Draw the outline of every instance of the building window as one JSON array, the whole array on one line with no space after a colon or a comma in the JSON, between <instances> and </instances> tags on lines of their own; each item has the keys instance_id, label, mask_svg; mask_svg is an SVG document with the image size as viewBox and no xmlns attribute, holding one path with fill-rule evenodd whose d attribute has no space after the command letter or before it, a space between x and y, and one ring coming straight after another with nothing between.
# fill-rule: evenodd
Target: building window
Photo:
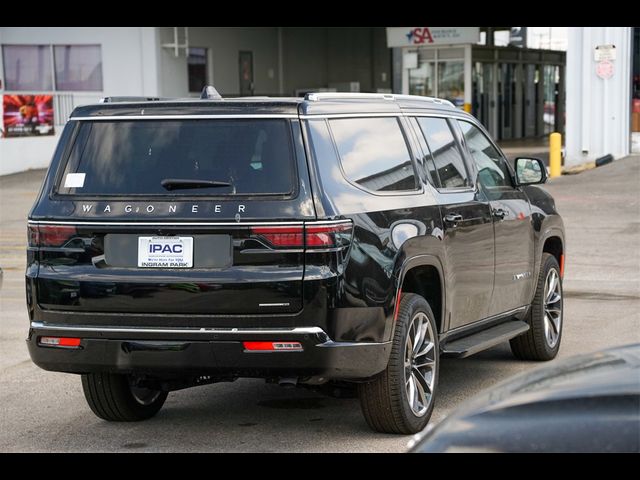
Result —
<instances>
[{"instance_id":1,"label":"building window","mask_svg":"<svg viewBox=\"0 0 640 480\"><path fill-rule=\"evenodd\" d=\"M188 55L188 76L189 92L196 93L200 93L207 84L207 48L189 48Z\"/></svg>"},{"instance_id":2,"label":"building window","mask_svg":"<svg viewBox=\"0 0 640 480\"><path fill-rule=\"evenodd\" d=\"M55 45L54 51L56 90L63 91L102 91L103 87L102 80L102 72L101 49L100 45Z\"/></svg>"},{"instance_id":3,"label":"building window","mask_svg":"<svg viewBox=\"0 0 640 480\"><path fill-rule=\"evenodd\" d=\"M375 192L408 191L417 189L417 184L409 151L397 118L356 118L331 120L330 124L345 175L348 179L366 189Z\"/></svg>"},{"instance_id":4,"label":"building window","mask_svg":"<svg viewBox=\"0 0 640 480\"><path fill-rule=\"evenodd\" d=\"M53 86L51 62L51 50L49 45L6 45L2 48L3 56L5 83L6 90L21 91L49 91L53 90Z\"/></svg>"}]
</instances>

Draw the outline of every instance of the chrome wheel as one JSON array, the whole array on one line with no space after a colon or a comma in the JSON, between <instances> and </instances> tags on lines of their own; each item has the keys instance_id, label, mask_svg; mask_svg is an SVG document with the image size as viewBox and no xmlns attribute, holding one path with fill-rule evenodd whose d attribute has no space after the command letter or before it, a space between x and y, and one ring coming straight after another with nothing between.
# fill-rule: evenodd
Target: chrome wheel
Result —
<instances>
[{"instance_id":1,"label":"chrome wheel","mask_svg":"<svg viewBox=\"0 0 640 480\"><path fill-rule=\"evenodd\" d=\"M436 360L435 336L427 315L419 311L413 318L410 324L405 345L404 364L404 376L407 399L412 412L418 417L424 416L427 412L432 400L435 377Z\"/></svg>"},{"instance_id":2,"label":"chrome wheel","mask_svg":"<svg viewBox=\"0 0 640 480\"><path fill-rule=\"evenodd\" d=\"M548 273L545 281L544 300L544 331L546 342L550 348L554 348L558 342L560 335L562 324L562 294L560 278L557 269L551 268Z\"/></svg>"}]
</instances>

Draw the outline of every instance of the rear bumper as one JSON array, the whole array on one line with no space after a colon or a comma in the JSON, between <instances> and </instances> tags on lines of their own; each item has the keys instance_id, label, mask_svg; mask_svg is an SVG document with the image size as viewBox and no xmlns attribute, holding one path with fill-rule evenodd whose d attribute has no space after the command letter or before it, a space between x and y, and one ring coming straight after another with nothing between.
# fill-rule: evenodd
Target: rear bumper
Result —
<instances>
[{"instance_id":1,"label":"rear bumper","mask_svg":"<svg viewBox=\"0 0 640 480\"><path fill-rule=\"evenodd\" d=\"M196 329L108 328L55 325L32 322L27 343L31 358L35 364L46 370L73 373L107 372L144 374L160 376L201 375L222 375L254 377L284 376L303 377L323 377L329 379L365 379L379 373L386 367L391 349L391 343L349 343L332 341L326 333L318 327L273 329ZM245 341L301 342L303 351L246 352L243 345ZM80 348L59 348L38 345L41 336L81 338Z\"/></svg>"}]
</instances>

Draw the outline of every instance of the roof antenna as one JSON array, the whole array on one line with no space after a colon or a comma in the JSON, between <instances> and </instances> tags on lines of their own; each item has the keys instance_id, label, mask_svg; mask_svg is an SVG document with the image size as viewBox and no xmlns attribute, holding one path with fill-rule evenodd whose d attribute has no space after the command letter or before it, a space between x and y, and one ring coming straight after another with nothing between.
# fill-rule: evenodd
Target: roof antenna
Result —
<instances>
[{"instance_id":1,"label":"roof antenna","mask_svg":"<svg viewBox=\"0 0 640 480\"><path fill-rule=\"evenodd\" d=\"M204 87L200 97L200 99L207 100L223 100L223 98L213 86L208 85Z\"/></svg>"}]
</instances>

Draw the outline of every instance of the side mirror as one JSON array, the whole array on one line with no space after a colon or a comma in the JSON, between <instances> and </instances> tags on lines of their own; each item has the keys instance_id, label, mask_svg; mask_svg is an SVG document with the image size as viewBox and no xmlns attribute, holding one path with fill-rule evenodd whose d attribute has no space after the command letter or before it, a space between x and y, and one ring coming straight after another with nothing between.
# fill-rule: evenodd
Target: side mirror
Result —
<instances>
[{"instance_id":1,"label":"side mirror","mask_svg":"<svg viewBox=\"0 0 640 480\"><path fill-rule=\"evenodd\" d=\"M516 158L515 163L516 179L518 186L541 184L545 183L548 177L546 167L540 159L534 158Z\"/></svg>"}]
</instances>

